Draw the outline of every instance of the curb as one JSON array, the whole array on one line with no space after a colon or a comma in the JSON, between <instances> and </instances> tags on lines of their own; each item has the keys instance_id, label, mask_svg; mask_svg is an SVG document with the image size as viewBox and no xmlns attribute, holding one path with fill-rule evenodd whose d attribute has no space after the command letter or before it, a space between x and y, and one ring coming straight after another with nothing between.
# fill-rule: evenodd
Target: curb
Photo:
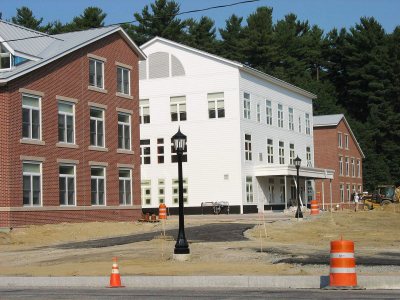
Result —
<instances>
[{"instance_id":1,"label":"curb","mask_svg":"<svg viewBox=\"0 0 400 300\"><path fill-rule=\"evenodd\" d=\"M154 289L181 288L264 288L307 289L318 289L327 287L329 284L329 276L296 276L291 276L126 276L122 277L122 283L129 288L150 288ZM101 276L83 276L81 277L0 277L0 287L95 287L97 288L109 286L109 277ZM366 289L400 289L400 282L398 276L358 276L358 285Z\"/></svg>"}]
</instances>

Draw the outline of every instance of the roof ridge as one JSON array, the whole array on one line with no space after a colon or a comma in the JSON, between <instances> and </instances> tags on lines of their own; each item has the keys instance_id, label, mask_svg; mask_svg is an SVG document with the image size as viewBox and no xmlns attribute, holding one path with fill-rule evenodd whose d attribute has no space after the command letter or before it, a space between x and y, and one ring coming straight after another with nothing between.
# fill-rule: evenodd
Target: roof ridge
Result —
<instances>
[{"instance_id":1,"label":"roof ridge","mask_svg":"<svg viewBox=\"0 0 400 300\"><path fill-rule=\"evenodd\" d=\"M50 36L55 37L61 35L73 33L89 31L94 30L103 29L107 27L109 27L113 29L118 28L122 28L121 26L117 25L105 25L107 26L96 27L80 30L71 31L57 34L52 35Z\"/></svg>"},{"instance_id":2,"label":"roof ridge","mask_svg":"<svg viewBox=\"0 0 400 300\"><path fill-rule=\"evenodd\" d=\"M47 37L54 38L53 36L46 33L42 32L29 28L25 27L21 25L10 22L3 20L0 19L0 22L4 23L8 25L16 27L24 30L27 31L35 33L39 35L45 36Z\"/></svg>"}]
</instances>

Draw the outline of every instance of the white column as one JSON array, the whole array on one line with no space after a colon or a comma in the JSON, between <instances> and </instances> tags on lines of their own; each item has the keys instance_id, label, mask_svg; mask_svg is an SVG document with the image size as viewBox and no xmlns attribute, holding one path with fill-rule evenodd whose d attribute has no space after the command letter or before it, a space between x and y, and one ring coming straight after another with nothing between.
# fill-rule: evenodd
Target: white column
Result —
<instances>
[{"instance_id":1,"label":"white column","mask_svg":"<svg viewBox=\"0 0 400 300\"><path fill-rule=\"evenodd\" d=\"M288 199L287 183L287 177L285 174L284 178L285 190L285 209L287 209Z\"/></svg>"},{"instance_id":2,"label":"white column","mask_svg":"<svg viewBox=\"0 0 400 300\"><path fill-rule=\"evenodd\" d=\"M325 204L324 189L324 183L325 179L322 179L322 209L325 210L324 204Z\"/></svg>"}]
</instances>

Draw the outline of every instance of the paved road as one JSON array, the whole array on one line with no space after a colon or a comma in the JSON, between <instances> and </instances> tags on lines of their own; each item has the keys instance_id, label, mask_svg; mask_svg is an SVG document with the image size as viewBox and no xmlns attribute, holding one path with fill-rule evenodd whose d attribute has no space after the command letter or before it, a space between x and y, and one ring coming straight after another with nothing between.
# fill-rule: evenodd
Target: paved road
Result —
<instances>
[{"instance_id":1,"label":"paved road","mask_svg":"<svg viewBox=\"0 0 400 300\"><path fill-rule=\"evenodd\" d=\"M253 300L264 299L342 299L350 300L355 299L400 299L400 290L367 290L345 291L332 291L312 289L307 290L303 289L290 289L285 290L273 289L264 290L258 289L186 289L177 290L175 289L163 290L144 290L127 288L121 289L108 289L104 288L100 289L69 289L43 288L39 289L23 288L0 288L0 299L4 300L27 299L56 300L74 299L91 300L120 299L133 299L137 300L146 299L161 299L165 300L174 299L249 299Z\"/></svg>"}]
</instances>

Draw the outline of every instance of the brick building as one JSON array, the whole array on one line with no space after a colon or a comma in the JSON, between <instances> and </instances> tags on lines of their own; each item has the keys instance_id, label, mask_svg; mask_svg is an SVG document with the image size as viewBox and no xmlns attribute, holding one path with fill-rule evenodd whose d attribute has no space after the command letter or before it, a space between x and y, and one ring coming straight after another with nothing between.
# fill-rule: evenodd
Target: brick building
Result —
<instances>
[{"instance_id":1,"label":"brick building","mask_svg":"<svg viewBox=\"0 0 400 300\"><path fill-rule=\"evenodd\" d=\"M314 145L315 165L320 168L326 168L335 170L334 178L332 180L326 179L316 181L316 193L320 192L320 207L328 208L331 204L335 205L339 203L348 203L352 201L352 195L355 191L361 193L363 190L362 165L362 159L365 157L346 119L343 114L319 116L314 117Z\"/></svg>"},{"instance_id":2,"label":"brick building","mask_svg":"<svg viewBox=\"0 0 400 300\"><path fill-rule=\"evenodd\" d=\"M140 175L138 99L138 61L145 59L145 55L120 27L113 26L51 36L0 20L0 220L0 227L12 227L25 225L77 221L132 220L140 214Z\"/></svg>"}]
</instances>

